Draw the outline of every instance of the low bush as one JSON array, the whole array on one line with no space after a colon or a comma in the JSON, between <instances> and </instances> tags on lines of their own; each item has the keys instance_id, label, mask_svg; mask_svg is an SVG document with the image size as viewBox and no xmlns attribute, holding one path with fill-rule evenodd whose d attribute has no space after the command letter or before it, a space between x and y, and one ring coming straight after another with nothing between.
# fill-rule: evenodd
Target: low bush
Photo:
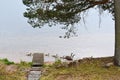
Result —
<instances>
[{"instance_id":1,"label":"low bush","mask_svg":"<svg viewBox=\"0 0 120 80\"><path fill-rule=\"evenodd\" d=\"M6 58L2 59L1 60L4 64L9 65L14 64L14 62L10 61Z\"/></svg>"}]
</instances>

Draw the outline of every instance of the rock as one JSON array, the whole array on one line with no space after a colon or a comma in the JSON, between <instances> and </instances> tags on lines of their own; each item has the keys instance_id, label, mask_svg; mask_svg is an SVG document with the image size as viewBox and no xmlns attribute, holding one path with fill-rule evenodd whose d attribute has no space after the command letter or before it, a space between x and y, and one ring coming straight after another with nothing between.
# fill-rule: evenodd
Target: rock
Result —
<instances>
[{"instance_id":1,"label":"rock","mask_svg":"<svg viewBox=\"0 0 120 80\"><path fill-rule=\"evenodd\" d=\"M15 65L9 65L8 67L7 65L5 69L8 74L11 74L17 71L18 67Z\"/></svg>"},{"instance_id":2,"label":"rock","mask_svg":"<svg viewBox=\"0 0 120 80\"><path fill-rule=\"evenodd\" d=\"M108 68L109 68L109 67L114 65L113 62L111 62L106 64L102 67Z\"/></svg>"},{"instance_id":3,"label":"rock","mask_svg":"<svg viewBox=\"0 0 120 80\"><path fill-rule=\"evenodd\" d=\"M48 61L43 63L46 65L53 65L54 62L50 61Z\"/></svg>"},{"instance_id":4,"label":"rock","mask_svg":"<svg viewBox=\"0 0 120 80\"><path fill-rule=\"evenodd\" d=\"M41 71L36 71L32 70L34 71L30 71L27 76L27 80L39 80L41 75Z\"/></svg>"}]
</instances>

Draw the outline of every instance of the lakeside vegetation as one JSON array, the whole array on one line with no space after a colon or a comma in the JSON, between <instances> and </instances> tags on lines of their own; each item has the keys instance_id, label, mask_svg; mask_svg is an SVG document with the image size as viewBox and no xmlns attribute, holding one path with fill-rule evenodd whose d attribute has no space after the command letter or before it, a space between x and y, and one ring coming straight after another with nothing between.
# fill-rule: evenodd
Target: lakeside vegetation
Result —
<instances>
[{"instance_id":1,"label":"lakeside vegetation","mask_svg":"<svg viewBox=\"0 0 120 80\"><path fill-rule=\"evenodd\" d=\"M87 58L78 60L78 63L76 63L68 64L66 67L65 63L63 66L63 62L59 61L57 61L51 65L46 65L46 63L43 67L43 72L40 80L120 80L120 67L115 67L117 66L112 65L108 67L103 66L105 65L105 64L113 62L113 57L107 57L105 58ZM31 63L29 63L22 61L19 63L15 63L11 62L8 60L4 59L0 59L0 80L26 80L26 75L27 71L31 68ZM13 64L8 64L9 62ZM7 65L6 63L7 60Z\"/></svg>"},{"instance_id":2,"label":"lakeside vegetation","mask_svg":"<svg viewBox=\"0 0 120 80\"><path fill-rule=\"evenodd\" d=\"M29 63L22 61L19 63L15 63L10 61L6 58L4 59L0 59L0 80L26 80L26 76L25 76L28 69L30 68L31 64L32 63Z\"/></svg>"},{"instance_id":3,"label":"lakeside vegetation","mask_svg":"<svg viewBox=\"0 0 120 80\"><path fill-rule=\"evenodd\" d=\"M48 67L46 74L43 75L41 79L42 80L120 80L120 67L117 67L113 65L108 66L104 66L108 63L114 62L113 61L113 57L107 57L105 58L87 58L79 60L79 63L77 64L73 63L73 64L67 67L62 67L58 68L54 67L56 66Z\"/></svg>"}]
</instances>

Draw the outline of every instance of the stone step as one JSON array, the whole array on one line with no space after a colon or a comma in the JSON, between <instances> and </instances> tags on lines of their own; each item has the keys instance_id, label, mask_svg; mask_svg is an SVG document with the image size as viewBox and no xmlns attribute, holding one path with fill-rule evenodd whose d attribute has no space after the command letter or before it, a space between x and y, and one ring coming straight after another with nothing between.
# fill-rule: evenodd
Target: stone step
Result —
<instances>
[{"instance_id":1,"label":"stone step","mask_svg":"<svg viewBox=\"0 0 120 80\"><path fill-rule=\"evenodd\" d=\"M41 75L41 71L29 71L27 78L27 80L39 80Z\"/></svg>"}]
</instances>

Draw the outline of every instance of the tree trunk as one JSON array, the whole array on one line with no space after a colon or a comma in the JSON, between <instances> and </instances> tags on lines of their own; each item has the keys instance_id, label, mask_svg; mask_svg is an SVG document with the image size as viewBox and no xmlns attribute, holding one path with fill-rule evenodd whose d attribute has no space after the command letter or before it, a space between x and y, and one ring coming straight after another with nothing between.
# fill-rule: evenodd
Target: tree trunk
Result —
<instances>
[{"instance_id":1,"label":"tree trunk","mask_svg":"<svg viewBox=\"0 0 120 80\"><path fill-rule=\"evenodd\" d=\"M115 4L114 7L115 5L115 50L114 61L115 65L120 66L120 0L114 0Z\"/></svg>"}]
</instances>

